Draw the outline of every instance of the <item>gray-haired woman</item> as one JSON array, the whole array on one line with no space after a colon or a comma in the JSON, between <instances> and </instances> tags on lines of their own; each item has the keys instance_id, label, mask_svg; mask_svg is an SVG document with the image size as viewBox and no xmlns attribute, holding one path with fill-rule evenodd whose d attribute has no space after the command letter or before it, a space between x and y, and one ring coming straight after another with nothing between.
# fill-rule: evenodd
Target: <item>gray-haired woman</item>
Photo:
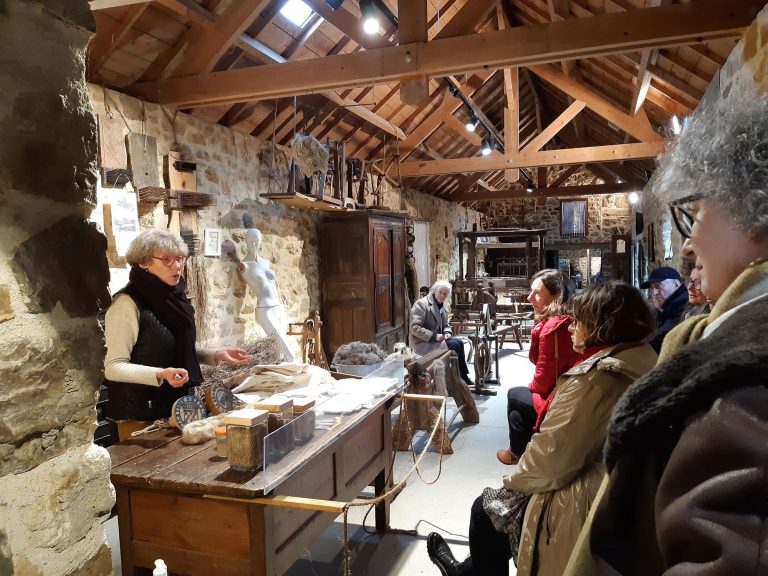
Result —
<instances>
[{"instance_id":1,"label":"gray-haired woman","mask_svg":"<svg viewBox=\"0 0 768 576\"><path fill-rule=\"evenodd\" d=\"M768 517L766 513L766 479L768 475L768 348L765 328L768 324L768 96L718 104L695 112L657 170L655 191L669 198L673 218L684 241L683 252L700 270L701 290L717 302L708 316L696 316L681 323L665 337L658 366L628 389L612 413L604 459L610 474L601 499L569 565L568 574L677 575L768 574Z\"/></svg>"},{"instance_id":2,"label":"gray-haired woman","mask_svg":"<svg viewBox=\"0 0 768 576\"><path fill-rule=\"evenodd\" d=\"M476 394L485 395L495 395L496 393L481 386L477 386L470 380L462 341L453 337L453 333L448 320L448 313L445 304L451 293L451 283L440 279L432 286L428 295L416 301L411 309L410 340L410 345L418 355L423 355L445 346L457 354L461 377Z\"/></svg>"},{"instance_id":3,"label":"gray-haired woman","mask_svg":"<svg viewBox=\"0 0 768 576\"><path fill-rule=\"evenodd\" d=\"M202 383L200 364L222 361L235 365L247 364L251 359L242 349L205 350L196 348L194 309L185 294L186 285L181 276L187 255L187 246L179 236L168 230L144 230L130 244L126 258L131 267L128 284L117 293L106 313L105 330L107 349L105 368L109 398L107 416L116 422L120 440L124 440L134 431L142 428L156 419L167 418L176 399L188 393L191 388Z\"/></svg>"}]
</instances>

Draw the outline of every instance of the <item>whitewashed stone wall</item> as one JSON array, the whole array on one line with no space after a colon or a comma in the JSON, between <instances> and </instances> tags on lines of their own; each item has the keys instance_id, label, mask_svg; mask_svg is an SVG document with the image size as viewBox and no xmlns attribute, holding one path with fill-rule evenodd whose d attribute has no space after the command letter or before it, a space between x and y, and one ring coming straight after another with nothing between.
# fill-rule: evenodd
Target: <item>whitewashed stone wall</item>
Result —
<instances>
[{"instance_id":1,"label":"whitewashed stone wall","mask_svg":"<svg viewBox=\"0 0 768 576\"><path fill-rule=\"evenodd\" d=\"M105 238L85 219L96 200L96 126L84 79L85 49L95 27L86 0L3 0L0 4L0 242L0 573L4 576L98 576L112 573L111 552L107 544L102 523L114 504L114 494L109 481L109 459L106 451L91 444L96 420L95 406L104 358L103 336L95 317L99 306L109 300Z\"/></svg>"}]
</instances>

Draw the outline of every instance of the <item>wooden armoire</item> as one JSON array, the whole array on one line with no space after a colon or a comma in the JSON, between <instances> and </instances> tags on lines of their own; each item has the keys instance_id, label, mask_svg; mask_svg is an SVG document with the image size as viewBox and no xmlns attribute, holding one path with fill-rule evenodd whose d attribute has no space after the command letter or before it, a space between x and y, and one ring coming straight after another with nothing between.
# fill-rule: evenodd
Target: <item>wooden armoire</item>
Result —
<instances>
[{"instance_id":1,"label":"wooden armoire","mask_svg":"<svg viewBox=\"0 0 768 576\"><path fill-rule=\"evenodd\" d=\"M390 353L395 342L406 342L408 327L404 276L406 247L405 217L396 213L376 210L354 212L325 213L322 223L320 248L323 331L324 346L330 360L339 346L352 341L374 342Z\"/></svg>"}]
</instances>

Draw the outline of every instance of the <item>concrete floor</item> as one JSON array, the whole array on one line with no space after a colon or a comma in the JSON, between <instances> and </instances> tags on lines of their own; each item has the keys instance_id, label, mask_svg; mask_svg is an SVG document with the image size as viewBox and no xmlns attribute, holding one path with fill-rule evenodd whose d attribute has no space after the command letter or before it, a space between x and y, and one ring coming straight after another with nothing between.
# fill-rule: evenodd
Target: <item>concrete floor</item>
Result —
<instances>
[{"instance_id":1,"label":"concrete floor","mask_svg":"<svg viewBox=\"0 0 768 576\"><path fill-rule=\"evenodd\" d=\"M381 535L373 533L374 513L370 513L363 528L363 516L370 507L354 508L350 513L350 529L351 572L354 576L425 575L439 576L439 571L429 560L426 550L426 536L433 531L441 533L450 544L457 559L463 559L468 553L467 533L470 505L486 486L499 487L502 476L511 470L496 460L495 451L507 443L506 390L514 386L527 385L533 373L533 366L527 358L527 349L521 352L515 344L508 344L500 355L501 385L493 387L499 392L496 397L476 397L480 414L480 424L465 427L459 415L449 430L455 454L443 456L441 464L439 454L428 452L420 467L422 480L414 473L391 507L391 532ZM340 516L287 572L285 576L337 576L343 573L342 520ZM115 572L120 575L119 542L116 517L106 523L108 541L112 547ZM394 481L400 481L412 466L412 454L400 451L395 460ZM427 437L426 432L417 436L416 449L421 450ZM448 418L456 409L452 399L448 407ZM424 483L434 481L442 464L442 469L436 482L432 484ZM511 563L510 574L515 575L514 567Z\"/></svg>"}]
</instances>

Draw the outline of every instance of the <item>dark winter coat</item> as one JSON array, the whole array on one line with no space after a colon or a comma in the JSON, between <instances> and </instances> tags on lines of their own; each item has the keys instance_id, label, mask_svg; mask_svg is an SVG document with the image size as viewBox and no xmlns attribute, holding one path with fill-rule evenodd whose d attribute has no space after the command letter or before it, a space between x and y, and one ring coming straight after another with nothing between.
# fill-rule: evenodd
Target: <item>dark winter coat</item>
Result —
<instances>
[{"instance_id":1,"label":"dark winter coat","mask_svg":"<svg viewBox=\"0 0 768 576\"><path fill-rule=\"evenodd\" d=\"M663 306L656 314L656 331L653 337L649 342L656 352L659 353L661 349L662 343L667 333L680 323L683 313L688 305L688 291L683 283L675 292L666 299Z\"/></svg>"},{"instance_id":2,"label":"dark winter coat","mask_svg":"<svg viewBox=\"0 0 768 576\"><path fill-rule=\"evenodd\" d=\"M722 323L709 335L682 346L631 387L617 405L609 428L605 458L610 475L588 529L583 532L567 572L568 576L597 574L651 576L659 574L681 576L698 575L754 576L768 574L768 339L765 331L768 324L768 297L764 296L735 309L713 309L712 316L723 316ZM692 318L669 336L672 340L696 323L703 320ZM758 286L768 283L768 273ZM765 294L765 286L756 292Z\"/></svg>"}]
</instances>

